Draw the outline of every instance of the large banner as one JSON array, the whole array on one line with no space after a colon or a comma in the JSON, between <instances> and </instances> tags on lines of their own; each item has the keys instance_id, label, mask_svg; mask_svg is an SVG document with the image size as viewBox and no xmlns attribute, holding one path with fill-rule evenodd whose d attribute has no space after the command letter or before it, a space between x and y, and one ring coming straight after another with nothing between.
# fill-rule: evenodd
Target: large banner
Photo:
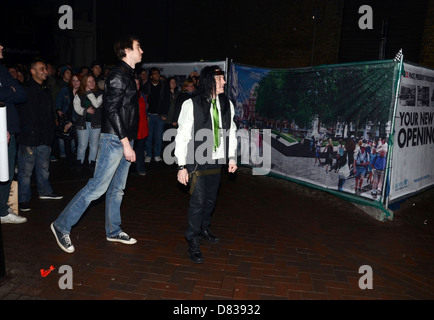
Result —
<instances>
[{"instance_id":1,"label":"large banner","mask_svg":"<svg viewBox=\"0 0 434 320\"><path fill-rule=\"evenodd\" d=\"M236 103L236 120L241 130L260 129L271 134L271 139L257 139L259 144L271 143L271 172L290 179L349 194L376 202L383 202L385 197L384 187L388 166L388 147L391 129L399 67L399 62L389 60L362 63L335 65L295 69L265 69L235 64L231 64L230 96ZM267 150L262 145L257 150Z\"/></svg>"},{"instance_id":2,"label":"large banner","mask_svg":"<svg viewBox=\"0 0 434 320\"><path fill-rule=\"evenodd\" d=\"M404 63L404 72L401 78L401 82L400 91L395 118L395 136L393 150L393 156L391 162L391 176L390 201L424 189L434 184L434 123L434 70L407 63Z\"/></svg>"}]
</instances>

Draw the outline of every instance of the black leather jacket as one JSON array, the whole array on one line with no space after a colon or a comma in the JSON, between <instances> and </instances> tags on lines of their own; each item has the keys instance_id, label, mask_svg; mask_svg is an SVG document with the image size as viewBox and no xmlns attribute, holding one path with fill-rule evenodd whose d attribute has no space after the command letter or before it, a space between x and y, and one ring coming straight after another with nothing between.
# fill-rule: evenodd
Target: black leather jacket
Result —
<instances>
[{"instance_id":1,"label":"black leather jacket","mask_svg":"<svg viewBox=\"0 0 434 320\"><path fill-rule=\"evenodd\" d=\"M116 134L120 140L126 137L130 140L137 138L139 109L138 102L138 93L134 77L134 70L126 62L122 61L111 70L105 81L103 100L102 119L102 126L101 133Z\"/></svg>"}]
</instances>

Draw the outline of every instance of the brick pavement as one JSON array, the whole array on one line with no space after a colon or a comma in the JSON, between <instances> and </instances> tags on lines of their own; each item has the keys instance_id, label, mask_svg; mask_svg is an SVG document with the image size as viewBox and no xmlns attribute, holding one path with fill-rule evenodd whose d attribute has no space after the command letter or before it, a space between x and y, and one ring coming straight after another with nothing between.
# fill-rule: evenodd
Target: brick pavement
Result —
<instances>
[{"instance_id":1,"label":"brick pavement","mask_svg":"<svg viewBox=\"0 0 434 320\"><path fill-rule=\"evenodd\" d=\"M137 245L129 246L106 241L104 229L104 198L94 203L72 231L71 237L76 250L75 254L67 254L59 249L48 226L87 180L86 174L77 175L65 170L62 163L53 163L51 179L55 192L65 194L65 199L58 201L43 201L34 197L31 203L32 211L24 214L29 221L21 225L2 225L7 274L6 278L0 281L0 300L53 299L203 300L351 300L368 299L391 300L434 299L434 231L434 207L432 203L433 190L407 200L394 213L394 221L379 222L365 214L352 204L321 191L311 189L283 180L260 176L253 176L243 167L235 176L223 175L218 205L214 214L212 229L222 240L217 244L202 244L205 263L198 265L191 263L187 255L187 245L183 237L189 194L176 183L176 169L172 166L152 164L147 176L142 177L130 172L122 208L123 229L138 240ZM57 270L63 264L73 268L73 290L60 290L58 283L61 276ZM360 290L358 283L361 276L358 271L361 265L370 265L373 271L373 289ZM52 264L56 269L45 278L41 277L40 268L48 269Z\"/></svg>"}]
</instances>

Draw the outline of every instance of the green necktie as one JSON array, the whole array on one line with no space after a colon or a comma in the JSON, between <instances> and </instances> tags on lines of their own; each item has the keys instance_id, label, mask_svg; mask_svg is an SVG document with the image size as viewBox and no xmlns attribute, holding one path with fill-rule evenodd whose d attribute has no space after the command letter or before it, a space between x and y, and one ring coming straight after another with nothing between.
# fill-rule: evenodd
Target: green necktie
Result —
<instances>
[{"instance_id":1,"label":"green necktie","mask_svg":"<svg viewBox=\"0 0 434 320\"><path fill-rule=\"evenodd\" d=\"M214 134L214 152L219 146L219 116L217 107L216 103L216 99L212 99L213 111L213 116Z\"/></svg>"}]
</instances>

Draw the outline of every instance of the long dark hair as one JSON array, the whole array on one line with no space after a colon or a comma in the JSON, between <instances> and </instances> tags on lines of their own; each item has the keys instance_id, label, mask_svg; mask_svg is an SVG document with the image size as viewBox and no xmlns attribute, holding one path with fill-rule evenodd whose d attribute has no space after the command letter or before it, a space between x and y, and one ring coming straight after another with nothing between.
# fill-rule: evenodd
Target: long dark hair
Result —
<instances>
[{"instance_id":1,"label":"long dark hair","mask_svg":"<svg viewBox=\"0 0 434 320\"><path fill-rule=\"evenodd\" d=\"M207 122L210 115L210 108L209 108L213 94L216 92L216 83L215 76L223 74L222 69L216 65L207 66L202 69L200 73L199 79L198 94L200 97L200 103L203 109L204 117L204 121ZM229 99L225 94L221 94L215 99L219 98L220 102L222 116L229 110Z\"/></svg>"},{"instance_id":2,"label":"long dark hair","mask_svg":"<svg viewBox=\"0 0 434 320\"><path fill-rule=\"evenodd\" d=\"M210 103L212 95L216 90L216 83L215 78L216 70L221 71L220 67L216 65L211 66L207 66L202 69L200 73L199 79L198 94L200 96L201 104L203 105L207 105Z\"/></svg>"}]
</instances>

